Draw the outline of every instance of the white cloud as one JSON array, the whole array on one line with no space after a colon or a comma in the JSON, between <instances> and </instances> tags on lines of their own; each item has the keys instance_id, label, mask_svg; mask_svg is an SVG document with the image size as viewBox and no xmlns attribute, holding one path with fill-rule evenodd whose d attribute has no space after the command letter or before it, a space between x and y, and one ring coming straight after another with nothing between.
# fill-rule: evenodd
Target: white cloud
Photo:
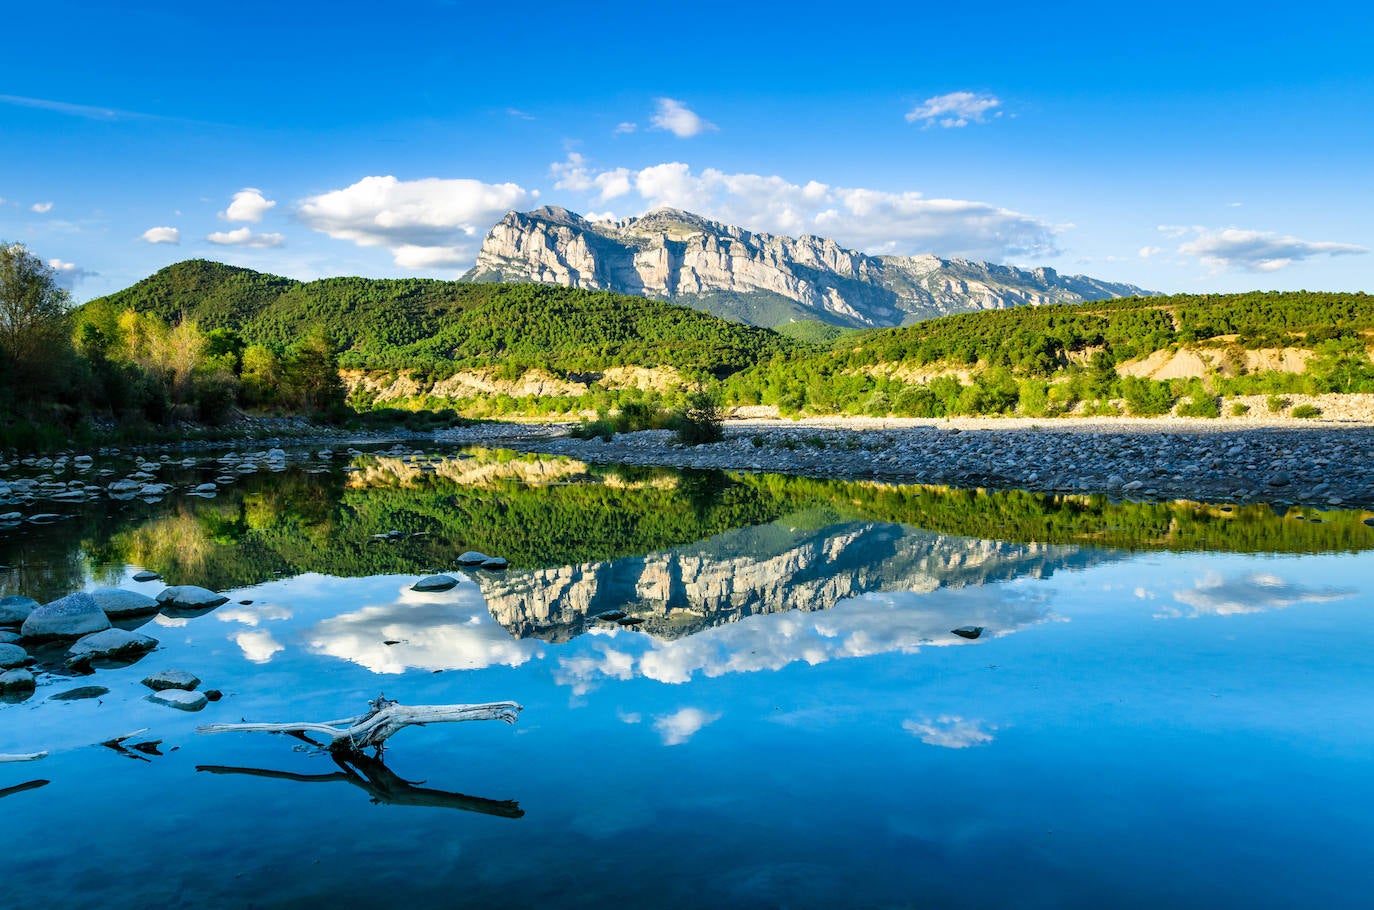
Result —
<instances>
[{"instance_id":1,"label":"white cloud","mask_svg":"<svg viewBox=\"0 0 1374 910\"><path fill-rule=\"evenodd\" d=\"M1202 262L1217 271L1237 267L1256 272L1274 272L1295 262L1322 255L1336 256L1368 253L1367 248L1345 243L1305 241L1295 237L1276 233L1231 228L1215 231L1194 228L1197 236L1179 246L1178 253L1199 258Z\"/></svg>"},{"instance_id":2,"label":"white cloud","mask_svg":"<svg viewBox=\"0 0 1374 910\"><path fill-rule=\"evenodd\" d=\"M576 152L551 168L558 189L584 193L597 202L637 195L647 209L665 206L684 209L752 230L794 235L809 233L830 237L845 245L880 254L930 253L984 259L1056 254L1055 236L1061 228L1022 213L975 201L925 198L921 193L832 186L814 180L799 185L779 176L725 172L709 168L696 173L684 162L667 162L636 170L621 168L596 171Z\"/></svg>"},{"instance_id":3,"label":"white cloud","mask_svg":"<svg viewBox=\"0 0 1374 910\"><path fill-rule=\"evenodd\" d=\"M535 120L536 118L528 112L512 107L508 107L506 110L507 115L515 119L528 120Z\"/></svg>"},{"instance_id":4,"label":"white cloud","mask_svg":"<svg viewBox=\"0 0 1374 910\"><path fill-rule=\"evenodd\" d=\"M656 716L653 726L659 733L662 738L664 745L671 746L685 743L699 730L720 718L720 713L708 713L700 709L688 707L669 715Z\"/></svg>"},{"instance_id":5,"label":"white cloud","mask_svg":"<svg viewBox=\"0 0 1374 910\"><path fill-rule=\"evenodd\" d=\"M963 749L992 742L994 737L990 731L998 729L975 720L965 720L959 716L944 715L933 720L926 718L921 721L905 720L902 725L905 730L927 744L952 749Z\"/></svg>"},{"instance_id":6,"label":"white cloud","mask_svg":"<svg viewBox=\"0 0 1374 910\"><path fill-rule=\"evenodd\" d=\"M84 269L73 263L57 258L51 258L47 264L53 271L58 285L70 290L75 283L89 277L95 276L97 273Z\"/></svg>"},{"instance_id":7,"label":"white cloud","mask_svg":"<svg viewBox=\"0 0 1374 910\"><path fill-rule=\"evenodd\" d=\"M937 124L945 128L961 128L972 122L986 122L987 115L991 112L993 117L1000 117L1003 112L996 109L1003 105L999 98L987 94L979 94L967 91L957 91L926 99L905 115L908 122L923 121L925 128Z\"/></svg>"},{"instance_id":8,"label":"white cloud","mask_svg":"<svg viewBox=\"0 0 1374 910\"><path fill-rule=\"evenodd\" d=\"M177 227L160 226L148 229L141 235L141 239L150 244L180 244L180 231Z\"/></svg>"},{"instance_id":9,"label":"white cloud","mask_svg":"<svg viewBox=\"0 0 1374 910\"><path fill-rule=\"evenodd\" d=\"M31 207L32 212L40 214L45 214L51 211L55 204L49 200L44 202L34 203Z\"/></svg>"},{"instance_id":10,"label":"white cloud","mask_svg":"<svg viewBox=\"0 0 1374 910\"><path fill-rule=\"evenodd\" d=\"M276 201L266 199L257 188L244 188L234 194L231 202L226 211L219 213L219 217L226 221L259 223L267 211L276 206Z\"/></svg>"},{"instance_id":11,"label":"white cloud","mask_svg":"<svg viewBox=\"0 0 1374 910\"><path fill-rule=\"evenodd\" d=\"M618 124L613 132L618 135L625 134L630 134L636 132L638 128L638 124L637 123L625 121Z\"/></svg>"},{"instance_id":12,"label":"white cloud","mask_svg":"<svg viewBox=\"0 0 1374 910\"><path fill-rule=\"evenodd\" d=\"M1255 573L1242 577L1228 579L1216 573L1209 573L1196 582L1193 589L1176 592L1173 599L1191 608L1190 616L1215 615L1235 615L1283 609L1302 603L1324 603L1342 599L1355 595L1355 590L1325 587L1319 588L1286 582L1277 576L1265 573ZM1157 614L1157 618L1174 618L1186 615L1180 610L1171 608Z\"/></svg>"},{"instance_id":13,"label":"white cloud","mask_svg":"<svg viewBox=\"0 0 1374 910\"><path fill-rule=\"evenodd\" d=\"M632 191L632 173L628 168L620 167L595 173L589 168L585 157L576 152L570 152L566 160L550 165L550 173L555 179L555 189L586 193L596 190L596 198L603 202L626 195Z\"/></svg>"},{"instance_id":14,"label":"white cloud","mask_svg":"<svg viewBox=\"0 0 1374 910\"><path fill-rule=\"evenodd\" d=\"M282 246L286 240L282 233L254 233L247 226L225 232L213 232L206 237L209 242L221 245L256 248L273 248Z\"/></svg>"},{"instance_id":15,"label":"white cloud","mask_svg":"<svg viewBox=\"0 0 1374 910\"><path fill-rule=\"evenodd\" d=\"M369 176L350 186L299 201L296 216L309 227L336 239L348 240L364 247L384 247L391 252L397 265L415 269L461 268L471 265L485 231L507 211L529 205L539 194L512 183L488 184L476 180L428 178L404 182L393 176Z\"/></svg>"},{"instance_id":16,"label":"white cloud","mask_svg":"<svg viewBox=\"0 0 1374 910\"><path fill-rule=\"evenodd\" d=\"M1163 251L1161 247L1147 245L1140 248L1138 255L1143 259L1148 259L1162 252Z\"/></svg>"},{"instance_id":17,"label":"white cloud","mask_svg":"<svg viewBox=\"0 0 1374 910\"><path fill-rule=\"evenodd\" d=\"M669 98L656 99L657 111L650 117L651 129L668 131L681 138L689 138L707 131L715 131L719 128L714 124L705 120L688 108L683 102Z\"/></svg>"}]
</instances>

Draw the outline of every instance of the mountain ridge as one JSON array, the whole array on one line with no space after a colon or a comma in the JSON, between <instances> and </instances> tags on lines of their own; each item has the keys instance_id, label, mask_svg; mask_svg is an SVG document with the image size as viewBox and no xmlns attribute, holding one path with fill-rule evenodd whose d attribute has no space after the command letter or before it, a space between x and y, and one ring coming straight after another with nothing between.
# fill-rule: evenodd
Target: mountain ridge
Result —
<instances>
[{"instance_id":1,"label":"mountain ridge","mask_svg":"<svg viewBox=\"0 0 1374 910\"><path fill-rule=\"evenodd\" d=\"M530 282L628 294L684 304L728 318L769 327L806 318L858 328L890 327L961 312L1154 295L1152 291L1080 275L1062 276L1051 267L1028 269L936 255L874 256L843 247L834 239L808 234L792 237L752 231L675 208L659 208L637 217L595 222L559 206L545 206L529 212L508 212L486 235L474 267L461 280L475 282Z\"/></svg>"}]
</instances>

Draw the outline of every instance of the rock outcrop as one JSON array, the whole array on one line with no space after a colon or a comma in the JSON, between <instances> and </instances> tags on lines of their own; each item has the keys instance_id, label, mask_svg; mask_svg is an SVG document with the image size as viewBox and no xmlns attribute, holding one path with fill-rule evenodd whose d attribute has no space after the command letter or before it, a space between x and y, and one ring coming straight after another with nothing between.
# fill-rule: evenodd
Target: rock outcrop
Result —
<instances>
[{"instance_id":1,"label":"rock outcrop","mask_svg":"<svg viewBox=\"0 0 1374 910\"><path fill-rule=\"evenodd\" d=\"M467 280L547 283L576 288L614 291L683 303L730 318L769 326L806 318L853 326L893 326L951 313L1151 294L1137 287L1079 276L1061 276L1051 268L1023 269L983 262L932 256L872 256L842 247L832 239L808 235L795 238L753 232L669 207L619 221L591 221L557 206L526 213L510 212L490 230Z\"/></svg>"}]
</instances>

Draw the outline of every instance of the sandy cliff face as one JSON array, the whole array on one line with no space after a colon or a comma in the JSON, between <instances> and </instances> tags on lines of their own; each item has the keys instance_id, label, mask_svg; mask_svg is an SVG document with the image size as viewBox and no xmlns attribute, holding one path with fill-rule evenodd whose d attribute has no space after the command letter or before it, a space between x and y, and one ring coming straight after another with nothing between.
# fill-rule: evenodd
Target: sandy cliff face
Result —
<instances>
[{"instance_id":1,"label":"sandy cliff face","mask_svg":"<svg viewBox=\"0 0 1374 910\"><path fill-rule=\"evenodd\" d=\"M863 326L895 325L954 312L1108 298L1147 293L1134 286L1104 282L1082 276L1060 276L1052 269L1027 269L932 256L871 256L842 247L832 239L806 235L796 238L752 232L675 209L660 209L637 218L595 223L562 208L547 207L528 213L510 212L488 233L470 279L493 281L527 281L685 301L720 293L791 301L807 314L833 323Z\"/></svg>"}]
</instances>

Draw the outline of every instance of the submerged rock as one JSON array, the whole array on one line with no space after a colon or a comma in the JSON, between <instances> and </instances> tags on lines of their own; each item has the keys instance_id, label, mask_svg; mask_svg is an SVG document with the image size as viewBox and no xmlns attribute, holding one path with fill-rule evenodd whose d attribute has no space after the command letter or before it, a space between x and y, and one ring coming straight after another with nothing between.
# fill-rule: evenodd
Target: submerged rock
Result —
<instances>
[{"instance_id":1,"label":"submerged rock","mask_svg":"<svg viewBox=\"0 0 1374 910\"><path fill-rule=\"evenodd\" d=\"M112 619L143 615L157 612L161 606L156 600L141 593L115 588L106 587L90 591L91 596L108 617Z\"/></svg>"},{"instance_id":2,"label":"submerged rock","mask_svg":"<svg viewBox=\"0 0 1374 910\"><path fill-rule=\"evenodd\" d=\"M204 708L209 701L205 693L189 691L182 689L168 689L154 692L147 696L147 701L187 711L198 711Z\"/></svg>"},{"instance_id":3,"label":"submerged rock","mask_svg":"<svg viewBox=\"0 0 1374 910\"><path fill-rule=\"evenodd\" d=\"M480 564L481 569L498 571L508 569L508 561L502 557L491 557Z\"/></svg>"},{"instance_id":4,"label":"submerged rock","mask_svg":"<svg viewBox=\"0 0 1374 910\"><path fill-rule=\"evenodd\" d=\"M139 582L143 582L157 580L162 577L159 573L148 570L142 570L132 575L132 580Z\"/></svg>"},{"instance_id":5,"label":"submerged rock","mask_svg":"<svg viewBox=\"0 0 1374 910\"><path fill-rule=\"evenodd\" d=\"M36 640L45 640L59 638L78 638L84 635L109 629L110 621L104 612L88 593L78 592L35 608L24 621L20 631L23 637Z\"/></svg>"},{"instance_id":6,"label":"submerged rock","mask_svg":"<svg viewBox=\"0 0 1374 910\"><path fill-rule=\"evenodd\" d=\"M0 599L0 625L17 625L22 624L32 611L40 605L37 601L28 597L12 595Z\"/></svg>"},{"instance_id":7,"label":"submerged rock","mask_svg":"<svg viewBox=\"0 0 1374 910\"><path fill-rule=\"evenodd\" d=\"M984 627L974 626L965 626L951 630L951 633L966 639L975 640L979 638L984 632Z\"/></svg>"},{"instance_id":8,"label":"submerged rock","mask_svg":"<svg viewBox=\"0 0 1374 910\"><path fill-rule=\"evenodd\" d=\"M201 680L186 670L163 670L142 679L142 684L156 691L162 691L170 689L193 690L198 686Z\"/></svg>"},{"instance_id":9,"label":"submerged rock","mask_svg":"<svg viewBox=\"0 0 1374 910\"><path fill-rule=\"evenodd\" d=\"M439 574L427 576L414 583L411 589L418 592L437 592L446 591L456 586L460 582L451 576Z\"/></svg>"},{"instance_id":10,"label":"submerged rock","mask_svg":"<svg viewBox=\"0 0 1374 910\"><path fill-rule=\"evenodd\" d=\"M48 701L75 701L101 697L109 693L109 689L102 686L84 686L48 696Z\"/></svg>"},{"instance_id":11,"label":"submerged rock","mask_svg":"<svg viewBox=\"0 0 1374 910\"><path fill-rule=\"evenodd\" d=\"M112 628L84 636L76 641L69 650L68 664L73 665L84 664L96 659L126 659L139 657L154 649L158 643L157 639L139 633L116 628Z\"/></svg>"},{"instance_id":12,"label":"submerged rock","mask_svg":"<svg viewBox=\"0 0 1374 910\"><path fill-rule=\"evenodd\" d=\"M0 669L12 669L24 666L29 660L29 656L26 650L17 644L0 644Z\"/></svg>"},{"instance_id":13,"label":"submerged rock","mask_svg":"<svg viewBox=\"0 0 1374 910\"><path fill-rule=\"evenodd\" d=\"M475 566L480 565L492 557L477 551L466 551L457 558L457 563L462 566Z\"/></svg>"},{"instance_id":14,"label":"submerged rock","mask_svg":"<svg viewBox=\"0 0 1374 910\"><path fill-rule=\"evenodd\" d=\"M36 682L32 673L26 669L13 669L0 674L0 694L9 694L35 690Z\"/></svg>"},{"instance_id":15,"label":"submerged rock","mask_svg":"<svg viewBox=\"0 0 1374 910\"><path fill-rule=\"evenodd\" d=\"M228 602L229 598L199 586L184 585L168 587L157 595L156 601L166 607L181 609L213 608Z\"/></svg>"}]
</instances>

